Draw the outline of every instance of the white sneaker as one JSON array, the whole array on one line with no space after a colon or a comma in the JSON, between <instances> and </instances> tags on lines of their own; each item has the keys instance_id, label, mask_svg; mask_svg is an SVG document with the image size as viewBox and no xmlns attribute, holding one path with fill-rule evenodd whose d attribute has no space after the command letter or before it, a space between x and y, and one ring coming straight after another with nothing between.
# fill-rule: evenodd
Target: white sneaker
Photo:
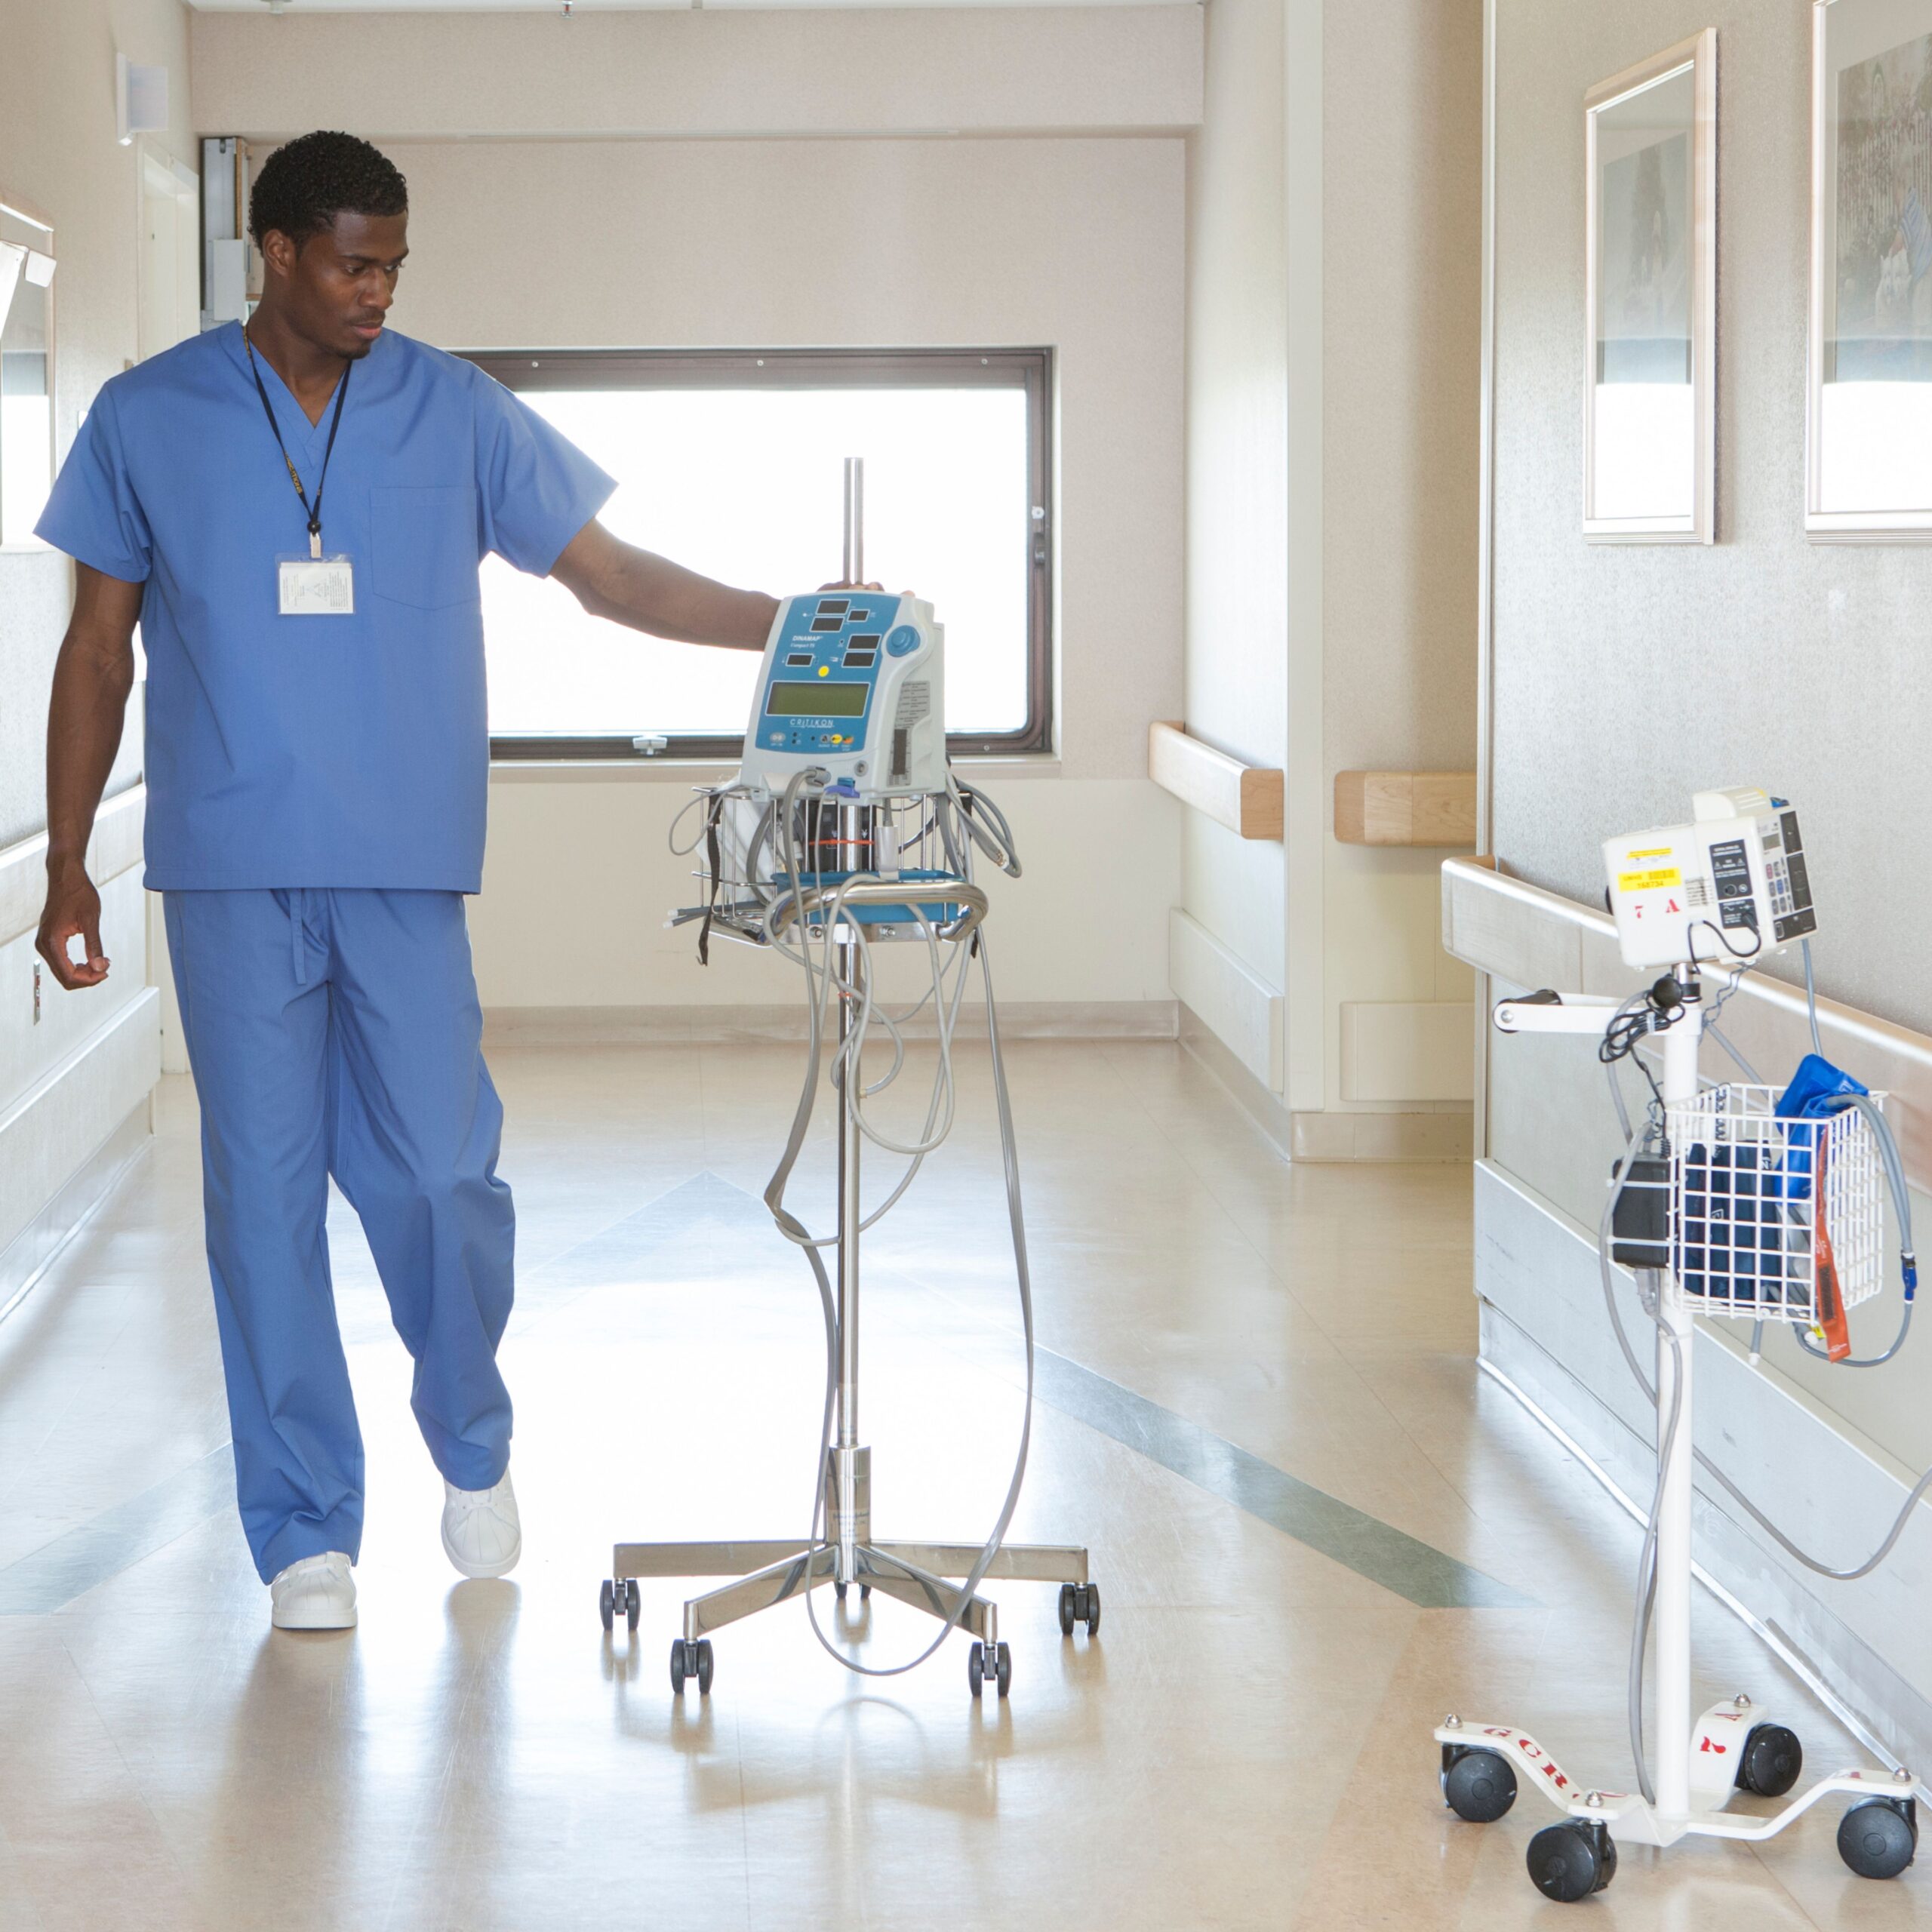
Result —
<instances>
[{"instance_id":1,"label":"white sneaker","mask_svg":"<svg viewBox=\"0 0 1932 1932\"><path fill-rule=\"evenodd\" d=\"M463 1491L446 1481L446 1501L441 1521L441 1540L447 1555L459 1572L470 1578L498 1578L508 1574L515 1565L521 1555L520 1518L508 1470L493 1488L476 1491Z\"/></svg>"},{"instance_id":2,"label":"white sneaker","mask_svg":"<svg viewBox=\"0 0 1932 1932\"><path fill-rule=\"evenodd\" d=\"M356 1595L349 1556L337 1551L301 1559L283 1569L271 1581L272 1626L278 1629L321 1630L354 1628L357 1623Z\"/></svg>"}]
</instances>

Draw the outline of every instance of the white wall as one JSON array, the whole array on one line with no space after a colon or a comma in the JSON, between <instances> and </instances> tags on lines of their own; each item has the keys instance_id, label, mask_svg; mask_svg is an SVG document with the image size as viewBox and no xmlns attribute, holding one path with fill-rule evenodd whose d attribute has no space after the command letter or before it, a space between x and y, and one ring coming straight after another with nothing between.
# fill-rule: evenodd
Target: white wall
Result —
<instances>
[{"instance_id":1,"label":"white wall","mask_svg":"<svg viewBox=\"0 0 1932 1932\"><path fill-rule=\"evenodd\" d=\"M1748 783L1771 786L1800 804L1823 925L1817 958L1824 991L1885 1017L1932 1031L1932 854L1919 804L1932 663L1923 645L1932 555L1924 546L1809 543L1802 529L1809 205L1810 9L1643 0L1584 11L1507 0L1499 23L1497 597L1496 614L1497 850L1527 878L1580 899L1601 895L1598 841L1611 830L1672 820L1697 788ZM1719 32L1717 543L1705 546L1585 546L1577 534L1583 416L1583 228L1582 89L1707 25ZM1670 694L1641 731L1606 728L1628 714L1632 691Z\"/></svg>"},{"instance_id":2,"label":"white wall","mask_svg":"<svg viewBox=\"0 0 1932 1932\"><path fill-rule=\"evenodd\" d=\"M1474 761L1481 11L1479 0L1216 0L1208 15L1203 125L1190 143L1186 720L1189 731L1252 764L1286 768L1288 820L1284 845L1244 841L1192 814L1183 832L1183 905L1192 920L1253 976L1226 983L1279 989L1287 1048L1278 1066L1247 1065L1302 1119L1360 1112L1467 1112L1466 1103L1439 1098L1444 1037L1467 1029L1470 977L1438 945L1434 852L1369 851L1332 838L1332 777L1341 768L1470 769ZM1308 1126L1310 1151L1343 1152L1367 1142ZM1447 1063L1468 1064L1452 1037Z\"/></svg>"},{"instance_id":3,"label":"white wall","mask_svg":"<svg viewBox=\"0 0 1932 1932\"><path fill-rule=\"evenodd\" d=\"M1198 118L1198 10L1158 8L1051 13L622 15L573 20L385 21L382 77L346 125L411 134L388 145L411 182L412 255L395 315L398 327L448 346L1051 345L1057 352L1059 759L1050 777L1016 781L1000 794L1030 834L1029 880L1002 915L1008 997L1069 1003L1168 998L1161 920L1179 892L1179 811L1145 779L1146 724L1180 709L1184 195L1183 143L1172 134L1041 137L1032 123L1132 128ZM663 908L663 837L685 794L674 774L623 772L586 789L580 775L499 774L484 897L474 911L479 977L490 1005L663 1005L789 998L768 961L698 975L685 938L632 949L620 965L558 940L529 909L567 900L592 924L615 899L648 926ZM216 15L195 22L198 114L208 131L257 134L342 118L339 53L369 22ZM589 123L629 102L632 121L713 137L573 140L413 138L463 115L481 137L556 114L574 87ZM1004 128L998 138L845 138L888 73L900 125ZM1068 909L1035 879L1066 875L1088 907L1152 907L1081 945L1065 943ZM755 140L783 103L787 121L829 137ZM985 47L1025 43L1031 64L986 64ZM640 87L607 94L608 62L627 62ZM521 63L513 90L494 78L506 62Z\"/></svg>"},{"instance_id":4,"label":"white wall","mask_svg":"<svg viewBox=\"0 0 1932 1932\"><path fill-rule=\"evenodd\" d=\"M1202 126L1191 143L1188 205L1186 658L1183 715L1190 733L1251 764L1278 768L1287 764L1287 294L1284 197L1284 0L1216 0L1210 11ZM1255 977L1249 1001L1286 986L1284 854L1278 843L1245 841L1200 814L1186 814L1182 893L1188 914ZM1250 1070L1271 1084L1279 1075L1250 1054ZM1213 1016L1231 1032L1236 1015Z\"/></svg>"},{"instance_id":5,"label":"white wall","mask_svg":"<svg viewBox=\"0 0 1932 1932\"><path fill-rule=\"evenodd\" d=\"M316 125L347 128L372 139L768 137L1076 131L1183 132L1200 119L1202 8L1195 5L1087 8L786 9L471 15L456 21L429 13L361 17L303 13L197 13L192 32L200 130L285 137Z\"/></svg>"},{"instance_id":6,"label":"white wall","mask_svg":"<svg viewBox=\"0 0 1932 1932\"><path fill-rule=\"evenodd\" d=\"M1323 32L1323 1102L1326 1110L1466 1112L1466 1102L1435 1100L1438 1057L1428 1045L1455 1029L1454 1070L1470 1064L1472 977L1439 943L1439 850L1377 849L1341 844L1333 838L1333 775L1341 770L1469 771L1475 765L1482 18L1481 0L1351 0L1326 10ZM1402 1099L1366 1098L1392 1073Z\"/></svg>"},{"instance_id":7,"label":"white wall","mask_svg":"<svg viewBox=\"0 0 1932 1932\"><path fill-rule=\"evenodd\" d=\"M36 548L0 552L0 1306L45 1258L145 1131L145 1100L158 1072L158 998L147 986L145 911L138 882L138 804L123 809L91 855L103 900L103 939L114 965L106 987L66 994L42 972L39 1017L35 1017L33 935L44 888L45 734L51 672L72 602L72 568L60 553ZM170 69L171 126L152 140L162 154L192 164L186 12L177 0L0 0L0 198L52 224L57 264L54 291L55 418L62 455L100 386L137 355L139 149L116 143L113 55ZM124 794L139 782L140 712L137 693L108 793Z\"/></svg>"}]
</instances>

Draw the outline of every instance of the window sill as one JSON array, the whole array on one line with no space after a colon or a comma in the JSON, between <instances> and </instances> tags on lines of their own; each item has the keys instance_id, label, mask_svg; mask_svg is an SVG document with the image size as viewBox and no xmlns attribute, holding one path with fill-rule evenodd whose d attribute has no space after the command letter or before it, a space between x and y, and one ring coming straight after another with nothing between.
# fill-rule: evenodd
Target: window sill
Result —
<instances>
[{"instance_id":1,"label":"window sill","mask_svg":"<svg viewBox=\"0 0 1932 1932\"><path fill-rule=\"evenodd\" d=\"M491 784L670 783L694 786L728 783L738 769L735 761L660 756L626 759L495 760L489 767ZM1003 782L1015 780L1057 779L1062 774L1061 761L1056 753L1034 753L955 760L954 768L968 778Z\"/></svg>"}]
</instances>

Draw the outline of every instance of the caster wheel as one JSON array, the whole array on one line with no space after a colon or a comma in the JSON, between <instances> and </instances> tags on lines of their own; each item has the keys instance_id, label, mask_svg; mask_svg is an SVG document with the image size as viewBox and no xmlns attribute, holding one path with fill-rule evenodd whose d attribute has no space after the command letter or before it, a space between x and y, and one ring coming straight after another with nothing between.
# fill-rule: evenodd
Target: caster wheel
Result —
<instances>
[{"instance_id":1,"label":"caster wheel","mask_svg":"<svg viewBox=\"0 0 1932 1932\"><path fill-rule=\"evenodd\" d=\"M1100 1592L1097 1584L1070 1585L1062 1585L1058 1602L1058 1614L1063 1635L1071 1636L1077 1623L1084 1623L1090 1638L1097 1635L1100 1619Z\"/></svg>"},{"instance_id":2,"label":"caster wheel","mask_svg":"<svg viewBox=\"0 0 1932 1932\"><path fill-rule=\"evenodd\" d=\"M1439 1777L1446 1804L1459 1817L1474 1823L1489 1823L1503 1817L1512 1806L1518 1791L1514 1767L1503 1755L1487 1749L1445 1745L1442 1752L1445 1761Z\"/></svg>"},{"instance_id":3,"label":"caster wheel","mask_svg":"<svg viewBox=\"0 0 1932 1932\"><path fill-rule=\"evenodd\" d=\"M1857 1875L1878 1880L1896 1877L1914 1861L1917 1838L1915 1806L1912 1800L1878 1797L1863 1801L1849 1808L1842 1817L1838 1834L1838 1848L1845 1864Z\"/></svg>"},{"instance_id":4,"label":"caster wheel","mask_svg":"<svg viewBox=\"0 0 1932 1932\"><path fill-rule=\"evenodd\" d=\"M1549 1826L1537 1832L1530 1842L1525 1860L1531 1880L1544 1896L1558 1903L1578 1902L1606 1887L1614 1876L1617 1862L1615 1848L1604 1828L1572 1821Z\"/></svg>"},{"instance_id":5,"label":"caster wheel","mask_svg":"<svg viewBox=\"0 0 1932 1932\"><path fill-rule=\"evenodd\" d=\"M862 1583L860 1586L860 1596L862 1602L869 1600L872 1594L872 1586L868 1583Z\"/></svg>"},{"instance_id":6,"label":"caster wheel","mask_svg":"<svg viewBox=\"0 0 1932 1932\"><path fill-rule=\"evenodd\" d=\"M835 1581L834 1588L836 1598L841 1604L848 1600L848 1583L842 1581Z\"/></svg>"},{"instance_id":7,"label":"caster wheel","mask_svg":"<svg viewBox=\"0 0 1932 1932\"><path fill-rule=\"evenodd\" d=\"M612 1580L607 1578L603 1581L600 1592L600 1617L604 1630L608 1633L614 1629L615 1586Z\"/></svg>"},{"instance_id":8,"label":"caster wheel","mask_svg":"<svg viewBox=\"0 0 1932 1932\"><path fill-rule=\"evenodd\" d=\"M701 1697L709 1694L713 1678L714 1661L712 1643L707 1639L690 1641L680 1638L673 1641L669 1663L670 1675L674 1691L681 1695L685 1682L695 1676Z\"/></svg>"},{"instance_id":9,"label":"caster wheel","mask_svg":"<svg viewBox=\"0 0 1932 1932\"><path fill-rule=\"evenodd\" d=\"M1012 1678L1012 1666L1010 1646L1002 1641L990 1657L983 1643L975 1641L969 1650L968 1662L968 1686L974 1699L980 1698L985 1683L990 1679L996 1684L998 1697L1004 1700L1009 1694Z\"/></svg>"},{"instance_id":10,"label":"caster wheel","mask_svg":"<svg viewBox=\"0 0 1932 1932\"><path fill-rule=\"evenodd\" d=\"M1803 1763L1802 1748L1795 1734L1785 1726L1767 1723L1755 1726L1748 1734L1735 1780L1737 1787L1764 1798L1777 1798L1789 1792L1798 1780Z\"/></svg>"},{"instance_id":11,"label":"caster wheel","mask_svg":"<svg viewBox=\"0 0 1932 1932\"><path fill-rule=\"evenodd\" d=\"M624 1586L624 1604L627 1629L634 1635L638 1627L641 1606L640 1594L637 1580L628 1579Z\"/></svg>"}]
</instances>

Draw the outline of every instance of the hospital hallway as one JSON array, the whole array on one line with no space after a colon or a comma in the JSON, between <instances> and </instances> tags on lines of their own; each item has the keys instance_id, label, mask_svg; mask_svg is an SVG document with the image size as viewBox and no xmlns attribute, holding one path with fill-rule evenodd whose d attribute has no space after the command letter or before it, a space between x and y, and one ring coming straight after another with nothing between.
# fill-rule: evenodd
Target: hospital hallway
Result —
<instances>
[{"instance_id":1,"label":"hospital hallway","mask_svg":"<svg viewBox=\"0 0 1932 1932\"><path fill-rule=\"evenodd\" d=\"M1099 1636L1062 1637L1049 1586L990 1586L1015 1662L1011 1700L970 1697L962 1636L910 1675L863 1682L821 1653L796 1602L718 1633L713 1690L672 1696L666 1662L686 1586L645 1584L637 1635L601 1631L595 1599L615 1540L804 1536L812 1502L823 1340L811 1278L759 1200L798 1089L796 1044L494 1048L520 1223L519 1300L501 1353L518 1407L514 1455L526 1545L512 1579L458 1581L437 1544L440 1487L408 1414L408 1367L352 1214L333 1203L334 1278L370 1461L357 1630L275 1633L233 1515L226 1416L200 1234L195 1097L186 1078L162 1081L154 1138L0 1336L0 1932L592 1927L1075 1928L1511 1927L1556 1918L1522 1875L1527 1837L1555 1816L1530 1792L1499 1824L1465 1825L1443 1807L1430 1730L1446 1711L1524 1723L1563 1760L1628 1775L1623 1699L1636 1526L1475 1360L1469 1168L1461 1162L1289 1166L1204 1069L1176 1044L1020 1041L1008 1049L1038 1303L1038 1404L1016 1541L1086 1541L1106 1607ZM1021 1419L1022 1356L985 1052L963 1047L958 1129L866 1247L863 1411L878 1534L977 1540L996 1515ZM1865 1884L1839 1862L1832 1806L1761 1846L1624 1847L1617 1886L1583 1909L1602 1927L1772 1928L1932 1925L1921 1887ZM1745 1627L1700 1591L1694 1607L1700 1704L1743 1687L1783 1703L1817 1768L1863 1754ZM903 1660L934 1627L895 1603L813 1598L829 1639L878 1663ZM793 1201L823 1223L829 1149L814 1142Z\"/></svg>"}]
</instances>

